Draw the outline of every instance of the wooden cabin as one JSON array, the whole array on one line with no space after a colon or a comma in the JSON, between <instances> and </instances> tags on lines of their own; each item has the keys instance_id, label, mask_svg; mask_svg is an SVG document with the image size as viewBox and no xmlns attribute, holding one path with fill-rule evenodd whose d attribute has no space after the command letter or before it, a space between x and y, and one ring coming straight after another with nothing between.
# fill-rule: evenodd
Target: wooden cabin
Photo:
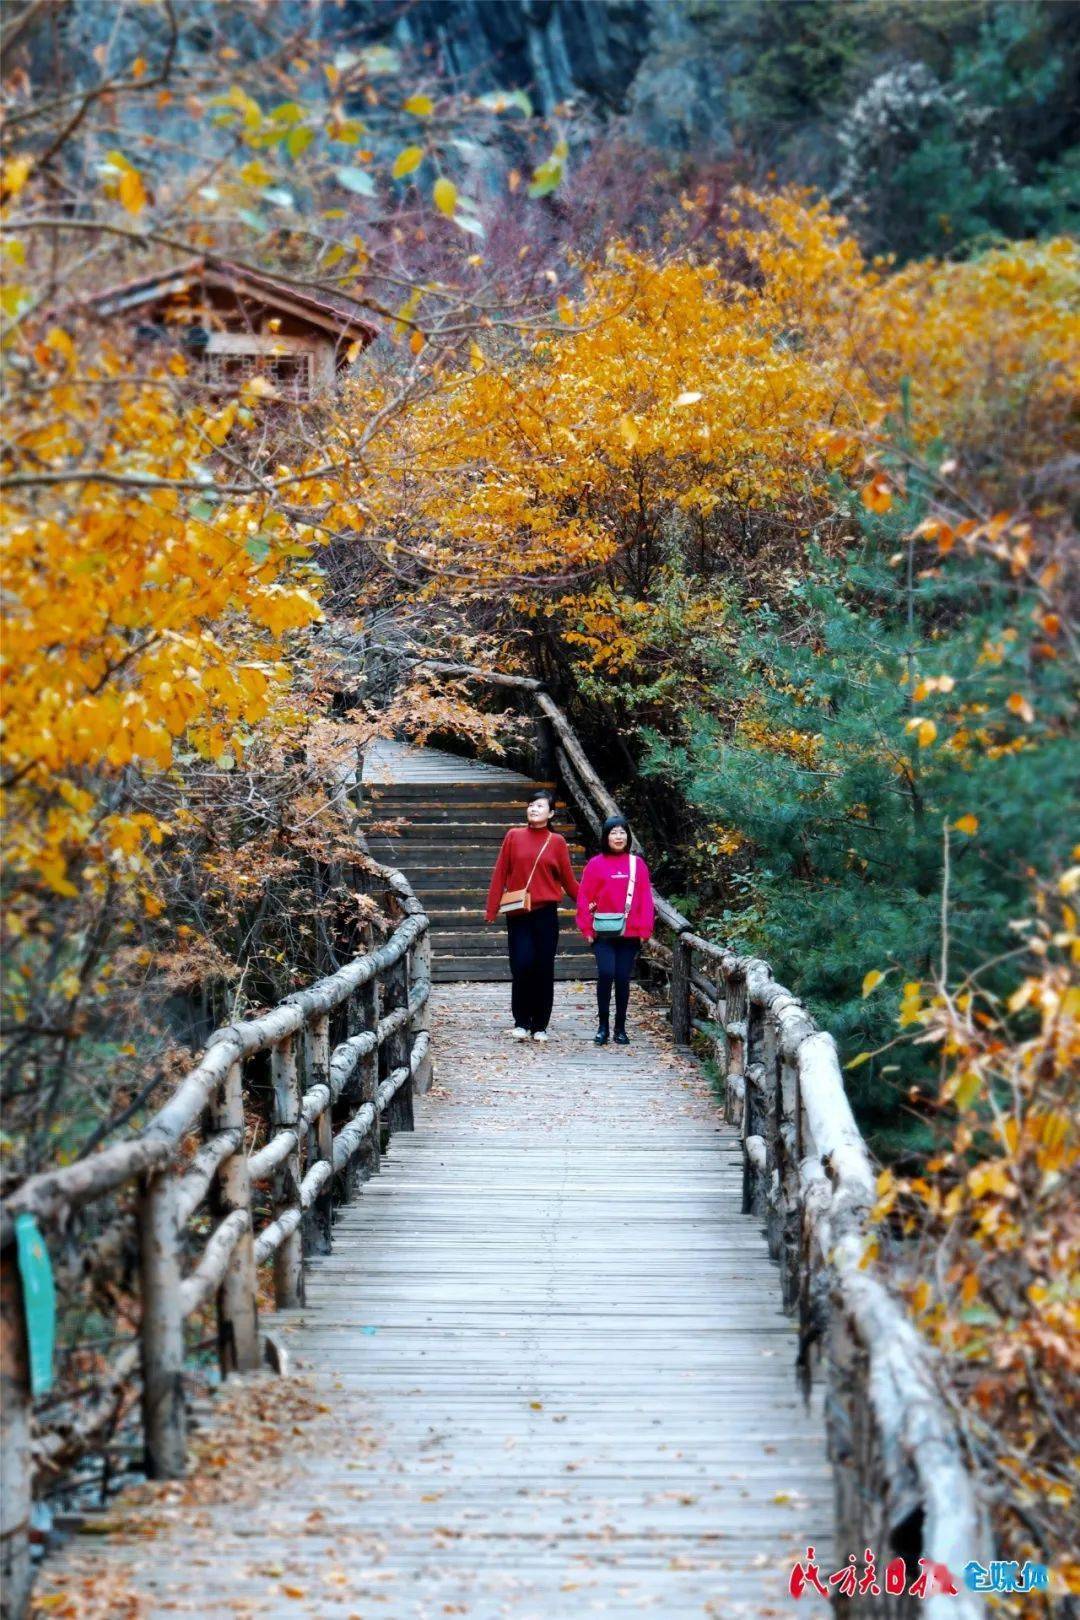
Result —
<instances>
[{"instance_id":1,"label":"wooden cabin","mask_svg":"<svg viewBox=\"0 0 1080 1620\"><path fill-rule=\"evenodd\" d=\"M102 319L123 319L134 324L137 339L149 344L167 340L187 355L190 376L219 392L233 392L246 380L259 374L272 383L278 397L297 402L332 397L342 372L376 337L376 329L360 316L360 307L344 297L329 298L275 276L208 255L106 290L89 300L89 307Z\"/></svg>"}]
</instances>

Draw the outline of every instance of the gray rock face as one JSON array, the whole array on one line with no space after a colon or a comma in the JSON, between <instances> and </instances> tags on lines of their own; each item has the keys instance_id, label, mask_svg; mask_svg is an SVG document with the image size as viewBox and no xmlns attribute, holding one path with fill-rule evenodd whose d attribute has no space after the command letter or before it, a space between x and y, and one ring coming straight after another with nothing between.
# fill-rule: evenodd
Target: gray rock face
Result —
<instances>
[{"instance_id":1,"label":"gray rock face","mask_svg":"<svg viewBox=\"0 0 1080 1620\"><path fill-rule=\"evenodd\" d=\"M350 0L340 17L343 33L361 29L369 40L380 40L418 51L472 90L525 89L545 115L565 103L588 101L602 118L623 120L627 136L659 149L681 152L706 146L717 152L729 150L723 66L707 49L706 39L688 0L419 0L393 8L381 0Z\"/></svg>"},{"instance_id":2,"label":"gray rock face","mask_svg":"<svg viewBox=\"0 0 1080 1620\"><path fill-rule=\"evenodd\" d=\"M607 111L622 111L627 89L647 49L651 6L644 0L500 0L419 0L403 10L393 30L398 41L431 49L438 63L477 89L522 88L530 92L540 110L549 114L558 104L583 94ZM376 4L373 21L378 27L380 9Z\"/></svg>"},{"instance_id":3,"label":"gray rock face","mask_svg":"<svg viewBox=\"0 0 1080 1620\"><path fill-rule=\"evenodd\" d=\"M725 64L711 47L694 0L345 0L341 5L312 0L275 0L270 11L257 4L221 4L221 0L176 0L179 37L175 63L180 73L196 73L225 41L250 61L290 34L310 34L329 46L389 45L451 77L458 87L479 94L491 90L526 90L538 112L547 116L566 103L590 112L603 123L617 122L628 139L661 152L707 151L721 155L729 149ZM65 58L77 81L94 76L93 47L109 37L118 56L165 46L166 16L159 8L135 9L118 17L98 0L70 0L59 17ZM52 49L43 33L42 50Z\"/></svg>"}]
</instances>

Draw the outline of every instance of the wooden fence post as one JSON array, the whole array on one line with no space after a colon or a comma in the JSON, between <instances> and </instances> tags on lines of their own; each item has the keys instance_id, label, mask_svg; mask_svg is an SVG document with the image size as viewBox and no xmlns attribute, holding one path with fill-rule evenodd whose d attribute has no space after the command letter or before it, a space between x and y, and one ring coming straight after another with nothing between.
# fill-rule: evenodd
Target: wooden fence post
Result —
<instances>
[{"instance_id":1,"label":"wooden fence post","mask_svg":"<svg viewBox=\"0 0 1080 1620\"><path fill-rule=\"evenodd\" d=\"M11 1243L0 1258L0 1403L3 1415L0 1436L0 1611L4 1620L23 1620L31 1586L30 1521L32 1506L32 1478L30 1436L32 1402L21 1282L15 1247Z\"/></svg>"},{"instance_id":2,"label":"wooden fence post","mask_svg":"<svg viewBox=\"0 0 1080 1620\"><path fill-rule=\"evenodd\" d=\"M671 1005L673 1040L677 1046L689 1045L691 1034L691 968L692 950L681 933L675 936L672 949Z\"/></svg>"},{"instance_id":3,"label":"wooden fence post","mask_svg":"<svg viewBox=\"0 0 1080 1620\"><path fill-rule=\"evenodd\" d=\"M180 1291L181 1281L180 1246L176 1207L177 1184L170 1169L145 1177L139 1203L140 1272L142 1309L140 1330L143 1384L142 1398L145 1470L150 1479L182 1478L186 1462L186 1421L182 1375L184 1355L184 1330Z\"/></svg>"},{"instance_id":4,"label":"wooden fence post","mask_svg":"<svg viewBox=\"0 0 1080 1620\"><path fill-rule=\"evenodd\" d=\"M783 1150L779 1135L781 1122L781 1070L780 1029L775 1019L767 1013L762 1020L761 1095L766 1103L762 1133L766 1148L766 1238L771 1258L779 1260L782 1246L783 1213L781 1204L782 1192L778 1171Z\"/></svg>"},{"instance_id":5,"label":"wooden fence post","mask_svg":"<svg viewBox=\"0 0 1080 1620\"><path fill-rule=\"evenodd\" d=\"M373 1031L377 1029L381 1014L381 995L378 980L373 977L360 987L356 997L360 1030ZM379 1172L381 1165L381 1121L375 1118L361 1145L359 1159L362 1177L366 1180ZM374 1101L378 1089L380 1066L380 1053L378 1047L374 1048L360 1059L360 1103Z\"/></svg>"},{"instance_id":6,"label":"wooden fence post","mask_svg":"<svg viewBox=\"0 0 1080 1620\"><path fill-rule=\"evenodd\" d=\"M339 1096L333 1107L331 1128L332 1136L351 1121L361 1101L362 1083L362 1060L358 1060L352 1072L343 1085ZM346 1041L359 1034L363 1027L360 1006L360 991L353 990L338 1011L338 1018L329 1024L329 1046L331 1055L339 1041ZM347 1204L357 1195L361 1180L361 1155L359 1151L351 1156L334 1178L333 1197L337 1204ZM366 951L368 944L357 939L355 943L360 950Z\"/></svg>"},{"instance_id":7,"label":"wooden fence post","mask_svg":"<svg viewBox=\"0 0 1080 1620\"><path fill-rule=\"evenodd\" d=\"M300 1099L296 1054L293 1037L288 1036L272 1049L271 1072L274 1095L274 1130L298 1126ZM304 1303L302 1222L297 1227L277 1248L274 1259L275 1304L278 1309L299 1307ZM300 1151L298 1142L277 1173L274 1184L274 1218L300 1203Z\"/></svg>"},{"instance_id":8,"label":"wooden fence post","mask_svg":"<svg viewBox=\"0 0 1080 1620\"><path fill-rule=\"evenodd\" d=\"M332 1244L333 1200L333 1177L329 1176L304 1219L305 1248L312 1253L329 1254ZM308 1088L319 1085L329 1085L330 1041L328 1015L321 1015L304 1032L305 1056L305 1075ZM329 1104L315 1122L309 1134L309 1143L306 1161L308 1168L316 1161L327 1161L333 1165L333 1136L332 1111Z\"/></svg>"},{"instance_id":9,"label":"wooden fence post","mask_svg":"<svg viewBox=\"0 0 1080 1620\"><path fill-rule=\"evenodd\" d=\"M430 991L432 967L432 959L430 933L426 929L413 948L413 981L429 985L429 997L412 1020L410 1038L410 1052L417 1036L424 1031L431 1032L431 1012ZM414 1089L417 1094L423 1095L431 1088L433 1074L433 1064L429 1045L428 1054L421 1060L414 1078Z\"/></svg>"},{"instance_id":10,"label":"wooden fence post","mask_svg":"<svg viewBox=\"0 0 1080 1620\"><path fill-rule=\"evenodd\" d=\"M221 1376L256 1369L260 1364L256 1273L253 1236L250 1225L233 1250L217 1299L218 1350ZM223 1219L238 1209L251 1213L251 1186L248 1168L244 1112L242 1066L237 1062L230 1067L219 1101L210 1111L214 1130L231 1129L239 1131L240 1147L224 1162L216 1181L215 1206Z\"/></svg>"},{"instance_id":11,"label":"wooden fence post","mask_svg":"<svg viewBox=\"0 0 1080 1620\"><path fill-rule=\"evenodd\" d=\"M765 1060L765 1016L760 1006L752 1004L747 994L744 1024L743 1084L744 1088L742 1136L744 1159L744 1211L766 1218L771 1170L775 1161L771 1150L770 1121L774 1098L774 1080L768 1075Z\"/></svg>"},{"instance_id":12,"label":"wooden fence post","mask_svg":"<svg viewBox=\"0 0 1080 1620\"><path fill-rule=\"evenodd\" d=\"M727 1053L726 1071L727 1083L726 1109L729 1122L736 1125L742 1125L745 1110L746 1026L748 1014L748 996L745 975L740 971L725 976L725 1005L724 1028Z\"/></svg>"},{"instance_id":13,"label":"wooden fence post","mask_svg":"<svg viewBox=\"0 0 1080 1620\"><path fill-rule=\"evenodd\" d=\"M383 987L383 1015L408 1006L409 992L408 956L407 951L386 970ZM409 1030L406 1022L383 1042L380 1051L380 1078L385 1079L396 1069L409 1064ZM411 1131L414 1127L413 1108L413 1094L411 1078L406 1078L390 1102L385 1117L390 1131L401 1130Z\"/></svg>"},{"instance_id":14,"label":"wooden fence post","mask_svg":"<svg viewBox=\"0 0 1080 1620\"><path fill-rule=\"evenodd\" d=\"M793 1310L799 1296L802 1211L799 1077L797 1063L781 1055L778 1088L778 1165L780 1180L780 1202L781 1220L780 1249L781 1277L785 1309Z\"/></svg>"}]
</instances>

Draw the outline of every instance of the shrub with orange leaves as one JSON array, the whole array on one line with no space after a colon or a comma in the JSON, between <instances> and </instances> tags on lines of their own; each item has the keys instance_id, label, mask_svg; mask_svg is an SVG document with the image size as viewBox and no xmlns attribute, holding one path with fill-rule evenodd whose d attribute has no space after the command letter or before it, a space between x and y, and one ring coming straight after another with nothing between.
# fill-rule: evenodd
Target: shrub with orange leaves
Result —
<instances>
[{"instance_id":1,"label":"shrub with orange leaves","mask_svg":"<svg viewBox=\"0 0 1080 1620\"><path fill-rule=\"evenodd\" d=\"M802 569L810 543L834 549L852 535L835 487L838 475L860 478L865 506L882 515L905 490L908 469L881 463L902 417L909 457L932 457L943 441L954 447L949 490L957 524L969 517L973 491L981 510L990 462L1001 476L1050 458L1067 442L1067 422L1078 391L1080 252L1071 241L1011 244L963 265L920 264L898 272L865 258L844 218L806 192L791 189L771 196L741 190L713 243L658 259L617 244L595 265L583 266L579 297L559 302L565 326L508 351L505 333L472 343L469 362L436 378L429 401L368 457L370 506L393 550L433 592L490 606L493 587L522 587L535 617L539 595L553 636L567 629L573 664L590 670L633 662L625 612L600 645L551 600L570 583L595 579L634 603L652 599L660 572L676 559L691 578L740 580L749 570L752 593L782 604L788 569ZM512 625L522 598L504 597Z\"/></svg>"},{"instance_id":2,"label":"shrub with orange leaves","mask_svg":"<svg viewBox=\"0 0 1080 1620\"><path fill-rule=\"evenodd\" d=\"M10 482L5 511L4 775L9 898L38 885L68 898L85 882L101 893L106 885L140 882L145 841L160 842L162 827L132 811L124 775L167 772L185 752L232 765L242 758L245 738L264 720L289 679L281 654L281 637L320 618L310 574L292 552L297 528L261 501L220 499L208 474L204 489L175 475L202 462L208 411L180 412L161 391L142 385L120 390L115 411L103 413L107 437L99 480L88 479L44 496L35 476L42 466L59 466L63 450L53 431L57 420L77 421L83 395L55 365L56 335L8 441L3 465ZM84 354L81 388L119 369L119 357L105 349L97 359ZM117 784L105 797L90 788L103 777ZM25 495L19 486L20 469L36 469Z\"/></svg>"},{"instance_id":3,"label":"shrub with orange leaves","mask_svg":"<svg viewBox=\"0 0 1080 1620\"><path fill-rule=\"evenodd\" d=\"M941 1090L936 1115L936 1144L920 1174L881 1173L876 1211L882 1250L902 1265L912 1315L938 1352L941 1378L985 1487L1001 1556L1049 1564L1053 1582L1052 1596L1003 1599L1002 1612L1027 1615L1047 1613L1055 1595L1080 1592L1080 1564L1076 1559L1076 1416L1080 1408L1080 1216L1076 1196L1080 1147L1080 947L1075 897L1080 887L1080 865L1038 892L1035 914L1022 928L1016 955L1021 976L1006 1001L987 993L978 969L957 986L912 984L902 1021L912 1037L938 1054Z\"/></svg>"}]
</instances>

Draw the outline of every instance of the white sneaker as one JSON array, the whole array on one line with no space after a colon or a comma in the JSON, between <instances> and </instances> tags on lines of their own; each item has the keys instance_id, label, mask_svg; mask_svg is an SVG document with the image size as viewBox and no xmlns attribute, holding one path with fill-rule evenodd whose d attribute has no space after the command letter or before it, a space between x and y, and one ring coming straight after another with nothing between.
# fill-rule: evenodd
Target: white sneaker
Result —
<instances>
[{"instance_id":1,"label":"white sneaker","mask_svg":"<svg viewBox=\"0 0 1080 1620\"><path fill-rule=\"evenodd\" d=\"M527 1041L530 1037L529 1031L520 1026L517 1026L510 1032L513 1039L519 1041Z\"/></svg>"},{"instance_id":2,"label":"white sneaker","mask_svg":"<svg viewBox=\"0 0 1080 1620\"><path fill-rule=\"evenodd\" d=\"M547 1033L544 1031L538 1031L533 1033L532 1038L534 1042L547 1044L549 1038Z\"/></svg>"}]
</instances>

